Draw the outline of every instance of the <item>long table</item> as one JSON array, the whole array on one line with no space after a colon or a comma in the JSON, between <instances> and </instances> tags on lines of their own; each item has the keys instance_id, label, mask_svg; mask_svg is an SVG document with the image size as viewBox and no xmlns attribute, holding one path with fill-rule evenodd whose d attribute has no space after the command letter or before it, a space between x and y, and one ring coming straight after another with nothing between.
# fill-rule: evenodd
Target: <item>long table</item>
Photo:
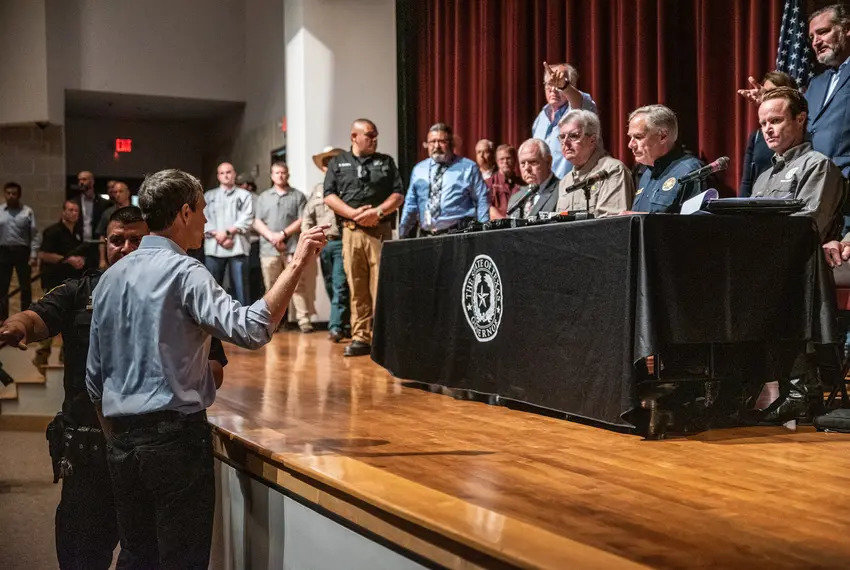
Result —
<instances>
[{"instance_id":1,"label":"long table","mask_svg":"<svg viewBox=\"0 0 850 570\"><path fill-rule=\"evenodd\" d=\"M686 216L650 214L389 242L383 246L371 358L398 377L525 403L614 426L635 428L629 417L638 405L639 364L647 357L693 346L745 346L765 353L759 360L762 374L788 374L793 357L807 341L831 343L837 336L834 288L811 221L806 217L764 216Z\"/></svg>"}]
</instances>

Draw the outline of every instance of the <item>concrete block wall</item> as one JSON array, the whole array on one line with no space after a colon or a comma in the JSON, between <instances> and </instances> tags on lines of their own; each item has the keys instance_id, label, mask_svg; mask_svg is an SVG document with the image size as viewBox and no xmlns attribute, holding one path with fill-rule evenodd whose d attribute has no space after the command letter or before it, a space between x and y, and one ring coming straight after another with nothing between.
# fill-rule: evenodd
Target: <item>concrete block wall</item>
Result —
<instances>
[{"instance_id":1,"label":"concrete block wall","mask_svg":"<svg viewBox=\"0 0 850 570\"><path fill-rule=\"evenodd\" d=\"M18 126L0 126L0 185L12 180L19 183L23 186L23 202L33 208L40 231L59 220L65 193L65 167L64 128L60 125L48 125L43 129L34 124Z\"/></svg>"}]
</instances>

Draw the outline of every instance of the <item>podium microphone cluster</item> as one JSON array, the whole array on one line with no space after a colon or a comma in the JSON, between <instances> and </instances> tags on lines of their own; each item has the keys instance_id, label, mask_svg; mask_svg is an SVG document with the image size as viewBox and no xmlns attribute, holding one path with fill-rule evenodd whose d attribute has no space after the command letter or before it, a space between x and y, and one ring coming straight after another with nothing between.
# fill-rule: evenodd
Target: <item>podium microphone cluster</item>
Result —
<instances>
[{"instance_id":1,"label":"podium microphone cluster","mask_svg":"<svg viewBox=\"0 0 850 570\"><path fill-rule=\"evenodd\" d=\"M729 167L730 161L729 157L723 156L703 167L693 171L678 179L678 183L682 184L696 180L704 179L710 175L719 172L724 171Z\"/></svg>"},{"instance_id":2,"label":"podium microphone cluster","mask_svg":"<svg viewBox=\"0 0 850 570\"><path fill-rule=\"evenodd\" d=\"M570 192L579 189L588 188L594 184L603 180L607 179L611 174L611 172L606 171L602 171L598 173L591 176L580 182L578 182L566 188L565 188L564 192Z\"/></svg>"}]
</instances>

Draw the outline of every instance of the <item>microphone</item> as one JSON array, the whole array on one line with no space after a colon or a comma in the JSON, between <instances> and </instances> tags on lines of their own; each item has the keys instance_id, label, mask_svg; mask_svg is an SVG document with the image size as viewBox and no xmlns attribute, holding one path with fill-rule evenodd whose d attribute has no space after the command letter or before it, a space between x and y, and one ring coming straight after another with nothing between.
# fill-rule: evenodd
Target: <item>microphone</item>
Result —
<instances>
[{"instance_id":1,"label":"microphone","mask_svg":"<svg viewBox=\"0 0 850 570\"><path fill-rule=\"evenodd\" d=\"M602 171L589 177L582 181L572 185L566 188L563 192L570 192L575 190L589 187L596 183L606 179L611 175L611 172L606 171Z\"/></svg>"},{"instance_id":2,"label":"microphone","mask_svg":"<svg viewBox=\"0 0 850 570\"><path fill-rule=\"evenodd\" d=\"M529 184L525 193L508 211L507 214L509 216L521 207L532 196L539 190L539 184Z\"/></svg>"},{"instance_id":3,"label":"microphone","mask_svg":"<svg viewBox=\"0 0 850 570\"><path fill-rule=\"evenodd\" d=\"M723 156L703 167L693 171L678 179L678 182L681 184L704 178L712 174L726 170L729 167L730 161L729 157Z\"/></svg>"}]
</instances>

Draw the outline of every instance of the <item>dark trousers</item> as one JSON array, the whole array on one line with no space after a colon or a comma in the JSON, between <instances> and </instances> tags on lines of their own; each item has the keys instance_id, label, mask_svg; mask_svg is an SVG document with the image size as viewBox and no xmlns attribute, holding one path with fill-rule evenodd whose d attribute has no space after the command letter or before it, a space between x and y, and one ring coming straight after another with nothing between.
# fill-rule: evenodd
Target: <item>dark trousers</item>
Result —
<instances>
[{"instance_id":1,"label":"dark trousers","mask_svg":"<svg viewBox=\"0 0 850 570\"><path fill-rule=\"evenodd\" d=\"M248 301L252 303L258 300L264 295L265 291L263 280L260 258L260 246L259 241L251 243L248 265Z\"/></svg>"},{"instance_id":2,"label":"dark trousers","mask_svg":"<svg viewBox=\"0 0 850 570\"><path fill-rule=\"evenodd\" d=\"M55 526L55 535L57 555L60 568L66 570L108 569L112 562L113 552L118 543L118 529L114 498L109 482L109 474L106 462L106 453L104 449L100 454L86 462L74 461L74 472L62 479L61 499L56 511Z\"/></svg>"},{"instance_id":3,"label":"dark trousers","mask_svg":"<svg viewBox=\"0 0 850 570\"><path fill-rule=\"evenodd\" d=\"M147 568L206 569L209 563L215 503L214 473L210 429L204 413L155 420L154 415L127 417L115 422L108 446L108 461L115 497L121 548L116 568Z\"/></svg>"},{"instance_id":4,"label":"dark trousers","mask_svg":"<svg viewBox=\"0 0 850 570\"><path fill-rule=\"evenodd\" d=\"M342 247L342 239L329 241L320 254L320 263L325 286L330 302L330 312L328 330L339 330L350 331L350 321L349 290L343 264Z\"/></svg>"},{"instance_id":5,"label":"dark trousers","mask_svg":"<svg viewBox=\"0 0 850 570\"><path fill-rule=\"evenodd\" d=\"M21 311L26 310L32 302L31 277L31 269L29 265L30 249L25 246L0 246L0 321L5 320L9 315L9 299L6 295L9 291L13 270L17 273L20 289Z\"/></svg>"},{"instance_id":6,"label":"dark trousers","mask_svg":"<svg viewBox=\"0 0 850 570\"><path fill-rule=\"evenodd\" d=\"M230 279L234 292L234 297L243 305L248 305L247 286L247 280L246 275L248 267L248 256L244 255L229 257L218 257L206 255L204 263L207 268L213 276L216 281L221 285L224 281L225 270L230 267Z\"/></svg>"}]
</instances>

